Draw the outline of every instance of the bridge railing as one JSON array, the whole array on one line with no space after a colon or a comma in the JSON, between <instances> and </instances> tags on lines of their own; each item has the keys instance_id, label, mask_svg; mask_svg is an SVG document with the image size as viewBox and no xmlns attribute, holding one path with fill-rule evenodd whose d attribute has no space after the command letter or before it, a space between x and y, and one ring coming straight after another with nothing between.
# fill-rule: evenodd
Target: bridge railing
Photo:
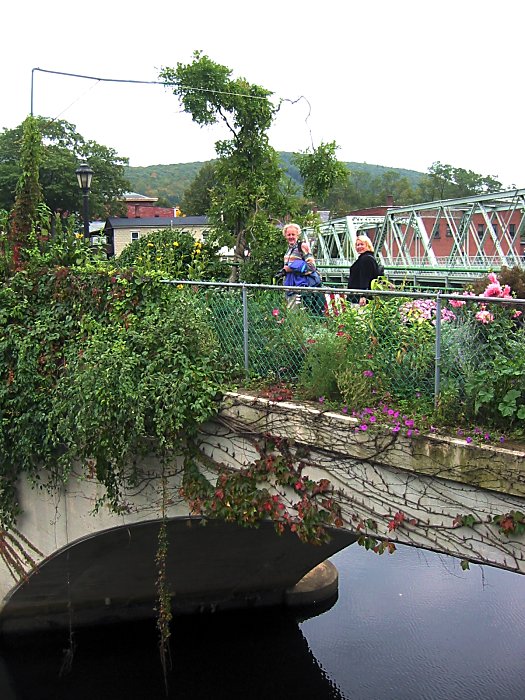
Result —
<instances>
[{"instance_id":1,"label":"bridge railing","mask_svg":"<svg viewBox=\"0 0 525 700\"><path fill-rule=\"evenodd\" d=\"M398 402L417 397L437 405L445 393L449 400L460 402L469 390L471 403L488 401L490 388L484 387L484 377L495 375L497 362L502 380L501 392L508 381L508 389L499 397L494 389L494 400L508 402L510 412L518 397L525 394L525 299L466 296L462 294L453 294L374 290L366 292L368 302L364 307L356 303L363 291L327 287L303 289L297 296L298 287L166 280L176 294L191 289L195 303L201 305L217 335L224 369L239 382L246 378L299 383L307 393L309 385L323 386L323 375L335 391L347 397L352 395L352 382L358 383L364 371L374 377L382 391Z\"/></svg>"}]
</instances>

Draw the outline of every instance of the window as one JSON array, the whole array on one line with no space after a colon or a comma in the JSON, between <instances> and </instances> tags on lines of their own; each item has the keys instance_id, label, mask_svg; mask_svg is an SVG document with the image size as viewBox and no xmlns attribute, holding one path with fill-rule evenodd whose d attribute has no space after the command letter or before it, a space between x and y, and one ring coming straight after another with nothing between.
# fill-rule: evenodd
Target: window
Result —
<instances>
[{"instance_id":1,"label":"window","mask_svg":"<svg viewBox=\"0 0 525 700\"><path fill-rule=\"evenodd\" d=\"M446 232L446 236L448 237L452 237L452 232L450 227L447 223Z\"/></svg>"},{"instance_id":2,"label":"window","mask_svg":"<svg viewBox=\"0 0 525 700\"><path fill-rule=\"evenodd\" d=\"M484 225L485 224L482 223L478 224L477 233L479 238L482 238L485 232Z\"/></svg>"},{"instance_id":3,"label":"window","mask_svg":"<svg viewBox=\"0 0 525 700\"><path fill-rule=\"evenodd\" d=\"M131 234L131 242L138 241L140 237L140 233L137 231L132 231Z\"/></svg>"},{"instance_id":4,"label":"window","mask_svg":"<svg viewBox=\"0 0 525 700\"><path fill-rule=\"evenodd\" d=\"M434 230L433 235L434 239L438 239L441 237L440 234L440 229L439 225L437 225Z\"/></svg>"},{"instance_id":5,"label":"window","mask_svg":"<svg viewBox=\"0 0 525 700\"><path fill-rule=\"evenodd\" d=\"M509 225L509 235L513 238L515 235L515 224L511 223Z\"/></svg>"}]
</instances>

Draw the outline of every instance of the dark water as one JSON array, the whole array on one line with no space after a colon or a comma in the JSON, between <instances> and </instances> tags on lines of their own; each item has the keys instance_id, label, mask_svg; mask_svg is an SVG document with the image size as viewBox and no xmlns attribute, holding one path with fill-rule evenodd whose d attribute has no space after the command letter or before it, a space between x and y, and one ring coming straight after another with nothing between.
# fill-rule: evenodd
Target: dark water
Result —
<instances>
[{"instance_id":1,"label":"dark water","mask_svg":"<svg viewBox=\"0 0 525 700\"><path fill-rule=\"evenodd\" d=\"M333 558L340 572L340 592L338 601L328 612L301 622L283 611L204 616L175 620L171 642L172 670L169 675L169 697L182 700L225 699L400 700L525 700L525 576L477 566L464 573L456 560L403 547L393 555L379 557L354 546ZM77 700L162 699L165 695L153 623L75 632L75 651L70 672L59 675L69 637L65 633L35 637L23 642L3 641L0 656L0 700L73 699Z\"/></svg>"}]
</instances>

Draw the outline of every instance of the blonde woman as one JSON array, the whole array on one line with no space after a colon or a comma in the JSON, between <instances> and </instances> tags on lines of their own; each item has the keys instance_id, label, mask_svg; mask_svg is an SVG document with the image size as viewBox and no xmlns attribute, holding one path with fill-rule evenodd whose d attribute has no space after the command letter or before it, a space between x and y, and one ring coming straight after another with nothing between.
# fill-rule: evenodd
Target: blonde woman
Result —
<instances>
[{"instance_id":1,"label":"blonde woman","mask_svg":"<svg viewBox=\"0 0 525 700\"><path fill-rule=\"evenodd\" d=\"M359 235L356 239L355 247L358 257L350 268L350 272L348 280L348 289L371 289L371 282L379 276L379 269L378 264L374 255L374 248L372 242L368 236L364 235ZM362 306L367 303L366 297L354 295L349 298L354 303L358 303Z\"/></svg>"}]
</instances>

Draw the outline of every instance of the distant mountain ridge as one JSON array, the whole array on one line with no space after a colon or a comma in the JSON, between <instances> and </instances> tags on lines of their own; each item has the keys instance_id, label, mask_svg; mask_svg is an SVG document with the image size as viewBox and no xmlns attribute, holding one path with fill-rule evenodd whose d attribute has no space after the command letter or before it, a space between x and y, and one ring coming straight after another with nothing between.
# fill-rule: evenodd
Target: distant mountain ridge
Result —
<instances>
[{"instance_id":1,"label":"distant mountain ridge","mask_svg":"<svg viewBox=\"0 0 525 700\"><path fill-rule=\"evenodd\" d=\"M161 164L135 167L127 166L124 173L130 183L132 191L149 196L158 197L173 206L179 204L185 191L205 163L210 161L198 162L172 164ZM377 177L389 171L393 171L409 180L411 184L416 184L424 173L412 170L365 163L348 162L344 163L350 171L357 171L366 172L373 177ZM294 180L300 184L301 180L298 170L292 161L293 154L289 152L280 152L283 170Z\"/></svg>"}]
</instances>

